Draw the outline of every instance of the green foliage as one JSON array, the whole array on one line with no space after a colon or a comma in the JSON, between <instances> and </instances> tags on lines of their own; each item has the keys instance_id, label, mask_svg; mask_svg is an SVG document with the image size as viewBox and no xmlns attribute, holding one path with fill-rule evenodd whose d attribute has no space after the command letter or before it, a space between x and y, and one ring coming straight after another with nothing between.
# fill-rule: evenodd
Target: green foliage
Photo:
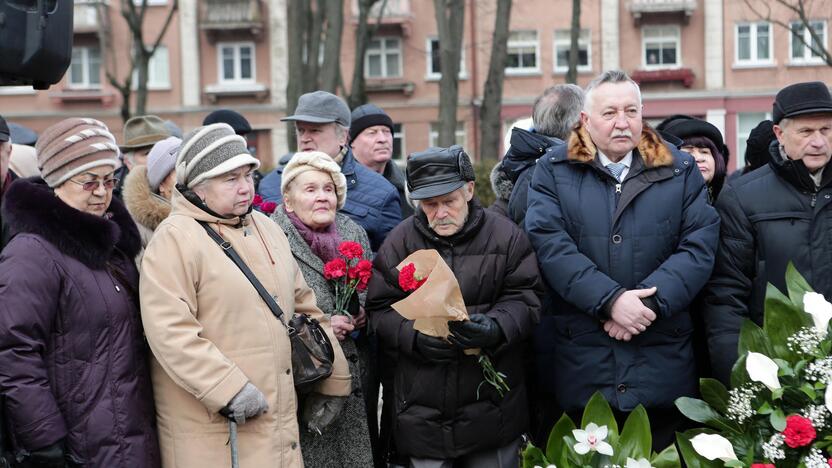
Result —
<instances>
[{"instance_id":1,"label":"green foliage","mask_svg":"<svg viewBox=\"0 0 832 468\"><path fill-rule=\"evenodd\" d=\"M475 176L475 187L476 195L480 203L484 207L488 207L495 201L496 197L491 186L490 175L493 168L497 163L499 161L493 160L483 160L474 164Z\"/></svg>"}]
</instances>

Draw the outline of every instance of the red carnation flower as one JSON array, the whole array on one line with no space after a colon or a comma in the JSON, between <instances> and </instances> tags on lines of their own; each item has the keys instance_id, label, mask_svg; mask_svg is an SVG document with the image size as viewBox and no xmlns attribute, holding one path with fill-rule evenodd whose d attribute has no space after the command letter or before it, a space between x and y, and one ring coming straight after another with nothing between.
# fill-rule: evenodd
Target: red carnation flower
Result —
<instances>
[{"instance_id":1,"label":"red carnation flower","mask_svg":"<svg viewBox=\"0 0 832 468\"><path fill-rule=\"evenodd\" d=\"M752 464L750 468L776 468L774 464L770 464L756 463L757 464Z\"/></svg>"},{"instance_id":2,"label":"red carnation flower","mask_svg":"<svg viewBox=\"0 0 832 468\"><path fill-rule=\"evenodd\" d=\"M414 263L409 263L400 271L398 279L400 287L406 292L413 291L417 289L425 282L427 278L424 279L416 277L415 273L416 269Z\"/></svg>"},{"instance_id":3,"label":"red carnation flower","mask_svg":"<svg viewBox=\"0 0 832 468\"><path fill-rule=\"evenodd\" d=\"M330 279L335 279L343 277L347 274L347 266L345 260L342 258L336 258L324 264L324 277L329 280Z\"/></svg>"},{"instance_id":4,"label":"red carnation flower","mask_svg":"<svg viewBox=\"0 0 832 468\"><path fill-rule=\"evenodd\" d=\"M359 243L350 241L346 241L341 243L338 247L338 251L348 259L354 259L359 258L363 256L363 249Z\"/></svg>"},{"instance_id":5,"label":"red carnation flower","mask_svg":"<svg viewBox=\"0 0 832 468\"><path fill-rule=\"evenodd\" d=\"M265 201L267 202L262 202L259 207L260 211L266 214L271 214L275 211L277 204L277 203L270 201Z\"/></svg>"},{"instance_id":6,"label":"red carnation flower","mask_svg":"<svg viewBox=\"0 0 832 468\"><path fill-rule=\"evenodd\" d=\"M786 418L786 427L783 433L785 439L785 443L791 448L796 448L808 445L817 438L816 431L810 420L799 415L792 415Z\"/></svg>"},{"instance_id":7,"label":"red carnation flower","mask_svg":"<svg viewBox=\"0 0 832 468\"><path fill-rule=\"evenodd\" d=\"M258 207L263 203L263 199L261 195L257 194L255 194L254 198L253 196L252 204L253 206Z\"/></svg>"}]
</instances>

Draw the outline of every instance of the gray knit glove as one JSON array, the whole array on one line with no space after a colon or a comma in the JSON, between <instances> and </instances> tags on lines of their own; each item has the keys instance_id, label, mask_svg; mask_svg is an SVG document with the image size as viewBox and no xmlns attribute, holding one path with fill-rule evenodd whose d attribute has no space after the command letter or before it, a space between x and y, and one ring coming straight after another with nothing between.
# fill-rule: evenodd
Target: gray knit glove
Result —
<instances>
[{"instance_id":1,"label":"gray knit glove","mask_svg":"<svg viewBox=\"0 0 832 468\"><path fill-rule=\"evenodd\" d=\"M309 431L321 435L324 430L331 424L341 411L346 401L347 397L333 396L312 393L306 399L302 413L302 419L303 423Z\"/></svg>"},{"instance_id":2,"label":"gray knit glove","mask_svg":"<svg viewBox=\"0 0 832 468\"><path fill-rule=\"evenodd\" d=\"M228 410L227 412L229 417L234 419L237 424L245 424L246 420L257 416L266 412L269 408L265 397L259 389L249 382L233 397L227 406Z\"/></svg>"}]
</instances>

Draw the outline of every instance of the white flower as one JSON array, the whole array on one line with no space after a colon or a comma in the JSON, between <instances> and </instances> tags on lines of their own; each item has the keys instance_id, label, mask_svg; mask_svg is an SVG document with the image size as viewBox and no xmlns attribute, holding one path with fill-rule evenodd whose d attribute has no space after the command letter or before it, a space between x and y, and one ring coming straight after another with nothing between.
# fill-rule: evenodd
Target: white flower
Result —
<instances>
[{"instance_id":1,"label":"white flower","mask_svg":"<svg viewBox=\"0 0 832 468\"><path fill-rule=\"evenodd\" d=\"M737 459L731 443L725 438L716 434L703 434L693 437L690 441L694 449L698 454L711 461L718 459L725 461Z\"/></svg>"},{"instance_id":2,"label":"white flower","mask_svg":"<svg viewBox=\"0 0 832 468\"><path fill-rule=\"evenodd\" d=\"M832 385L827 385L827 387L825 393L825 405L828 410L832 413Z\"/></svg>"},{"instance_id":3,"label":"white flower","mask_svg":"<svg viewBox=\"0 0 832 468\"><path fill-rule=\"evenodd\" d=\"M806 292L803 299L805 312L811 315L816 329L825 337L826 336L829 322L832 317L832 304L825 300L823 295L815 292Z\"/></svg>"},{"instance_id":4,"label":"white flower","mask_svg":"<svg viewBox=\"0 0 832 468\"><path fill-rule=\"evenodd\" d=\"M636 460L632 458L628 457L626 461L625 468L653 468L648 459L642 458Z\"/></svg>"},{"instance_id":5,"label":"white flower","mask_svg":"<svg viewBox=\"0 0 832 468\"><path fill-rule=\"evenodd\" d=\"M550 464L545 467L546 468L557 468L554 464ZM544 468L539 465L535 465L534 468Z\"/></svg>"},{"instance_id":6,"label":"white flower","mask_svg":"<svg viewBox=\"0 0 832 468\"><path fill-rule=\"evenodd\" d=\"M746 363L746 369L751 380L762 383L772 391L781 388L777 375L778 367L776 363L768 357L762 354L753 352L748 352Z\"/></svg>"},{"instance_id":7,"label":"white flower","mask_svg":"<svg viewBox=\"0 0 832 468\"><path fill-rule=\"evenodd\" d=\"M763 453L766 458L772 461L780 460L785 458L785 453L783 447L785 438L780 432L772 436L768 442L762 444Z\"/></svg>"},{"instance_id":8,"label":"white flower","mask_svg":"<svg viewBox=\"0 0 832 468\"><path fill-rule=\"evenodd\" d=\"M607 426L598 426L594 423L589 423L585 430L573 429L573 435L577 442L573 447L576 453L583 455L592 450L608 456L613 456L613 449L611 445L603 441L607 438L608 432Z\"/></svg>"}]
</instances>

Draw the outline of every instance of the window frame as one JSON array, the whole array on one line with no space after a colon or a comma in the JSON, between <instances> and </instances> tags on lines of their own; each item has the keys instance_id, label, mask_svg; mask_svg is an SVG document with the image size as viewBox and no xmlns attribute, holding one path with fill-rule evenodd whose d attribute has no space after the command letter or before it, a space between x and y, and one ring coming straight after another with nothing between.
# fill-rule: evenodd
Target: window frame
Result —
<instances>
[{"instance_id":1,"label":"window frame","mask_svg":"<svg viewBox=\"0 0 832 468\"><path fill-rule=\"evenodd\" d=\"M736 141L735 139L736 147L736 168L739 169L745 166L746 163L745 158L745 147L743 146L747 140L750 134L750 130L746 133L741 133L740 119L742 115L755 114L763 114L765 119L757 120L758 124L762 120L771 119L771 111L749 111L747 112L736 112Z\"/></svg>"},{"instance_id":2,"label":"window frame","mask_svg":"<svg viewBox=\"0 0 832 468\"><path fill-rule=\"evenodd\" d=\"M103 62L101 55L101 48L97 46L80 45L73 46L71 54L74 55L75 48L82 51L82 73L83 77L82 82L74 82L72 74L72 61L67 72L67 87L71 89L86 90L102 90L101 67ZM99 70L98 83L91 83L89 51L94 49L98 49L98 62Z\"/></svg>"},{"instance_id":3,"label":"window frame","mask_svg":"<svg viewBox=\"0 0 832 468\"><path fill-rule=\"evenodd\" d=\"M399 143L401 154L397 156L394 150L391 158L393 161L400 162L404 162L407 160L406 141L406 133L404 124L400 122L394 122L393 126L393 130L392 134L394 143L393 142L393 147L395 150L395 142L397 138L401 142Z\"/></svg>"},{"instance_id":4,"label":"window frame","mask_svg":"<svg viewBox=\"0 0 832 468\"><path fill-rule=\"evenodd\" d=\"M758 66L766 66L774 64L774 28L772 22L762 21L744 21L735 23L734 28L734 64L738 66L747 66L751 67ZM739 28L744 26L749 26L749 47L751 58L742 60L739 56ZM760 59L758 46L759 36L759 27L763 25L768 26L769 41L768 48L768 59Z\"/></svg>"},{"instance_id":5,"label":"window frame","mask_svg":"<svg viewBox=\"0 0 832 468\"><path fill-rule=\"evenodd\" d=\"M679 69L683 66L682 57L682 50L681 29L678 25L665 24L661 25L646 25L641 27L641 34L642 38L641 45L642 67L645 70ZM676 54L676 64L648 64L646 47L649 41L653 41L661 43L670 41L665 38L656 39L652 38L648 39L646 31L652 29L672 29L675 33L673 40L675 42Z\"/></svg>"},{"instance_id":6,"label":"window frame","mask_svg":"<svg viewBox=\"0 0 832 468\"><path fill-rule=\"evenodd\" d=\"M148 77L147 88L149 91L166 90L171 90L170 69L170 49L164 44L160 44L148 63ZM164 81L153 81L155 67L159 65L154 61L159 61L159 51L164 49L167 56L166 64L165 64L167 71ZM138 89L138 70L134 70L133 77L133 89Z\"/></svg>"},{"instance_id":7,"label":"window frame","mask_svg":"<svg viewBox=\"0 0 832 468\"><path fill-rule=\"evenodd\" d=\"M567 49L567 54L571 45L571 38L569 38L565 41L558 41L558 31L564 31L568 33L570 29L555 29L553 33L553 72L560 74L564 74L568 72L568 62L563 66L559 66L558 61L558 46L559 44L563 45L565 42ZM581 48L583 42L586 47L587 54L587 65L578 65L577 70L579 73L592 71L592 52L591 47L592 37L590 28L581 28L581 33L579 36L579 51ZM580 36L582 36L585 30L587 36L584 41Z\"/></svg>"},{"instance_id":8,"label":"window frame","mask_svg":"<svg viewBox=\"0 0 832 468\"><path fill-rule=\"evenodd\" d=\"M529 29L523 29L510 31L506 46L507 46L507 59L512 53L512 48L517 48L534 47L535 63L535 67L511 67L507 65L504 70L506 76L518 76L539 74L541 71L540 36L537 30ZM530 33L534 33L535 37L534 41L528 40L512 40L511 35L517 33Z\"/></svg>"},{"instance_id":9,"label":"window frame","mask_svg":"<svg viewBox=\"0 0 832 468\"><path fill-rule=\"evenodd\" d=\"M806 42L811 42L811 36L805 24L799 20L794 20L789 22L789 63L799 65L824 65L825 63L822 56L811 56L812 52L810 48L801 42L801 46L803 50L803 57L796 58L793 54L793 48L795 39L795 35L792 29L796 24L804 28L803 33ZM810 28L813 23L820 23L823 27L823 43L820 45L824 48L828 48L828 25L826 19L813 19L808 21Z\"/></svg>"},{"instance_id":10,"label":"window frame","mask_svg":"<svg viewBox=\"0 0 832 468\"><path fill-rule=\"evenodd\" d=\"M428 36L425 41L426 47L425 57L426 61L426 72L425 79L429 81L435 81L441 79L441 72L433 72L432 53L432 44L435 40L438 46L439 38L435 36ZM468 78L466 63L466 52L464 44L461 49L458 79L463 80Z\"/></svg>"},{"instance_id":11,"label":"window frame","mask_svg":"<svg viewBox=\"0 0 832 468\"><path fill-rule=\"evenodd\" d=\"M365 79L384 79L401 78L404 76L403 63L403 42L401 37L393 35L387 35L385 36L376 36L371 38L364 55L364 71ZM398 44L397 51L398 61L398 75L389 75L387 68L387 54L388 56L387 41L394 38ZM378 50L381 60L382 73L378 76L374 76L370 75L370 68L369 63L371 51ZM380 42L381 46L379 49L371 49L372 42L377 40Z\"/></svg>"},{"instance_id":12,"label":"window frame","mask_svg":"<svg viewBox=\"0 0 832 468\"><path fill-rule=\"evenodd\" d=\"M255 84L257 75L256 70L256 44L252 41L237 41L233 42L220 42L216 44L217 56L217 69L218 77L217 82L222 85L242 85ZM233 63L234 61L234 78L230 79L225 79L223 52L224 48L232 48L234 51ZM241 78L241 48L248 47L251 51L251 78Z\"/></svg>"},{"instance_id":13,"label":"window frame","mask_svg":"<svg viewBox=\"0 0 832 468\"><path fill-rule=\"evenodd\" d=\"M459 144L464 147L467 139L467 135L465 122L460 120L461 121L457 121L457 127L455 131L455 144ZM429 125L429 133L428 137L429 141L429 147L434 147L438 146L439 129L438 131L439 123L437 122L431 122Z\"/></svg>"}]
</instances>

